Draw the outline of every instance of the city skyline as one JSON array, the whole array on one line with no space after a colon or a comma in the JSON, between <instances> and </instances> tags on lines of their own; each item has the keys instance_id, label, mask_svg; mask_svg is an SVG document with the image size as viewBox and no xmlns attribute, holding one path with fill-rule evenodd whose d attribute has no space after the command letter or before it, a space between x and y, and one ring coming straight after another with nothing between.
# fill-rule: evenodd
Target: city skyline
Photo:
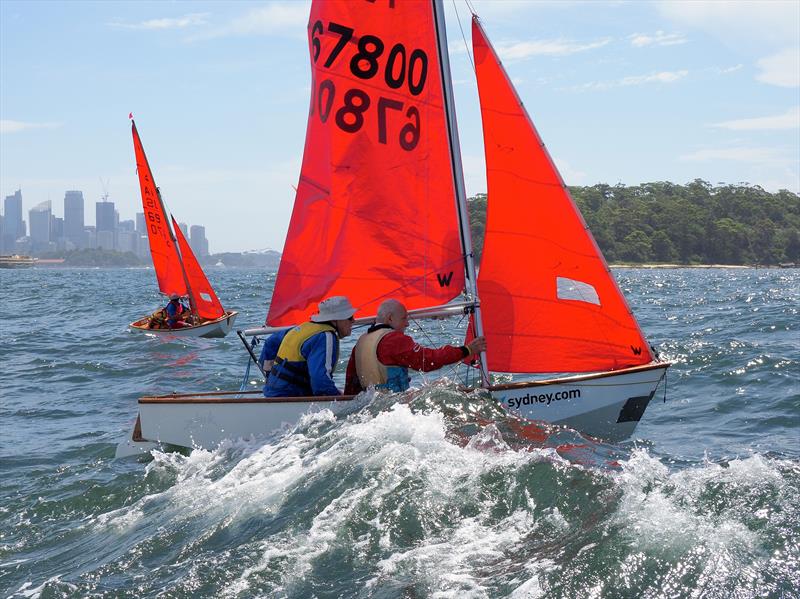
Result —
<instances>
[{"instance_id":1,"label":"city skyline","mask_svg":"<svg viewBox=\"0 0 800 599\"><path fill-rule=\"evenodd\" d=\"M86 224L83 192L79 190L65 190L63 201L63 216L59 217L54 213L52 200L39 202L27 210L28 219L23 218L26 213L22 191L18 189L12 194L6 196L0 208L0 253L25 253L40 254L46 252L91 248L98 248L123 252L132 252L142 259L149 259L149 245L143 212L135 212L133 220L121 218L115 203L105 194L100 202L95 202L95 225ZM205 225L177 223L196 255L201 258L210 254Z\"/></svg>"},{"instance_id":2,"label":"city skyline","mask_svg":"<svg viewBox=\"0 0 800 599\"><path fill-rule=\"evenodd\" d=\"M124 213L132 212L139 199L128 117L133 112L154 174L169 209L206 224L219 252L283 247L303 154L310 85L306 2L194 2L34 3L5 0L0 8L0 193L9 194L21 186L32 203L59 201L64 189L82 189L88 198L110 193ZM800 191L800 3L793 1L749 2L510 2L474 0L473 4L567 185L626 184L668 180L681 185L698 178L714 184L747 182L770 190ZM468 196L486 192L481 125L470 55L468 6L445 3L457 112Z\"/></svg>"},{"instance_id":3,"label":"city skyline","mask_svg":"<svg viewBox=\"0 0 800 599\"><path fill-rule=\"evenodd\" d=\"M26 205L24 190L22 188L18 188L9 193L2 193L3 197L8 197L14 195L19 192L23 198L23 205L22 209L24 213L28 211L37 205L48 201L56 205L56 200L49 198L43 201L39 200L38 201L30 200L30 207L26 209L25 205ZM101 203L105 201L117 205L116 201L109 196L105 199L102 195L96 203ZM67 195L76 192L83 194L83 190L73 190L71 189L64 192L65 196L60 199L65 200ZM0 203L0 216L5 216L4 211L4 206ZM84 195L83 200L87 202L92 201ZM96 222L92 223L85 223L89 226L96 226ZM136 211L135 215L143 214L143 212ZM64 218L64 214L62 214L60 218ZM64 212L63 206L61 211ZM138 197L136 201L140 201ZM124 219L128 221L132 219ZM181 222L181 224L189 224L185 223Z\"/></svg>"}]
</instances>

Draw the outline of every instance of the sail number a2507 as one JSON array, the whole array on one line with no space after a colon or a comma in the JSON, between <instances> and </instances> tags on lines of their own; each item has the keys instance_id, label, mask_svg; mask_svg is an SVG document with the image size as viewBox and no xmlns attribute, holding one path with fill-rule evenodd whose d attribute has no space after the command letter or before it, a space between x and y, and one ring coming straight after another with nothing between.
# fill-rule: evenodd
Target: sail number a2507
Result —
<instances>
[{"instance_id":1,"label":"sail number a2507","mask_svg":"<svg viewBox=\"0 0 800 599\"><path fill-rule=\"evenodd\" d=\"M377 36L369 34L354 38L354 29L334 22L329 22L326 29L322 21L318 19L310 29L310 40L312 59L316 66L322 60L322 68L330 68L338 58L347 59L342 53L349 43L357 38L356 50L349 58L349 74L366 82L379 76L390 90L398 90L398 94L405 95L405 87L411 96L419 96L424 90L428 72L428 55L420 49L408 51L402 43L396 43L386 53L386 43ZM400 126L397 140L402 150L411 151L416 147L420 137L420 113L418 107L396 99L379 96L374 100L367 91L358 87L338 90L333 79L325 78L318 82L314 71L310 112L325 123L333 116L335 125L347 133L355 133L362 129L369 110L376 114L378 142L384 144L389 143L389 123L398 115L403 115L407 120ZM325 56L321 39L323 35L336 36L336 42Z\"/></svg>"}]
</instances>

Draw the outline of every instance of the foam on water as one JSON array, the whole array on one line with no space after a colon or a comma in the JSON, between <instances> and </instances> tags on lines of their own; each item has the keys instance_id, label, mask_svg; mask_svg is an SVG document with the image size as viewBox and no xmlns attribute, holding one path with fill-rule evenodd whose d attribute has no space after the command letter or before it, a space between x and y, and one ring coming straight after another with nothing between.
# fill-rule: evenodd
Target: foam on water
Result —
<instances>
[{"instance_id":1,"label":"foam on water","mask_svg":"<svg viewBox=\"0 0 800 599\"><path fill-rule=\"evenodd\" d=\"M625 271L619 277L652 341L678 362L670 371L668 403L652 402L636 432L643 440L609 446L576 433L513 419L479 393L464 395L456 379L430 384L415 378L416 389L400 395L366 394L347 414L313 413L282 433L266 439L227 442L212 451L156 452L143 461L113 461L113 447L129 427L138 394L236 387L245 361L236 339L172 341L129 335L118 325L151 308L152 299L140 295L153 273L100 271L19 274L20 295L41 287L51 293L24 307L40 315L68 305L76 284L99 296L101 289L120 289L117 301L106 306L96 326L64 331L62 344L47 340L48 323L11 317L1 331L17 350L8 356L0 406L10 453L4 456L0 527L0 596L25 597L514 597L788 597L800 594L800 479L797 308L799 274L753 272ZM259 276L231 270L216 274L242 314L242 323L262 321L267 287ZM436 344L457 341L462 333L443 324Z\"/></svg>"}]
</instances>

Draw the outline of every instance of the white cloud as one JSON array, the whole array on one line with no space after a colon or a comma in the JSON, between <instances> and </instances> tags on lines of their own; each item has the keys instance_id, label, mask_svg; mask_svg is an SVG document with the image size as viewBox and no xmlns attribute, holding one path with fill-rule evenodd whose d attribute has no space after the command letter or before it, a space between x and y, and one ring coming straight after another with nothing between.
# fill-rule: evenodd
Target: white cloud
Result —
<instances>
[{"instance_id":1,"label":"white cloud","mask_svg":"<svg viewBox=\"0 0 800 599\"><path fill-rule=\"evenodd\" d=\"M770 116L733 120L713 124L710 126L733 130L784 130L800 128L800 106L787 110L784 114Z\"/></svg>"},{"instance_id":2,"label":"white cloud","mask_svg":"<svg viewBox=\"0 0 800 599\"><path fill-rule=\"evenodd\" d=\"M553 157L553 160L565 184L570 185L582 185L586 183L587 174L584 172L575 168L566 160L560 157Z\"/></svg>"},{"instance_id":3,"label":"white cloud","mask_svg":"<svg viewBox=\"0 0 800 599\"><path fill-rule=\"evenodd\" d=\"M109 23L110 26L120 28L142 30L161 30L184 29L189 27L200 26L207 24L210 13L190 13L183 16L174 18L164 18L152 19L136 23L129 23L115 22Z\"/></svg>"},{"instance_id":4,"label":"white cloud","mask_svg":"<svg viewBox=\"0 0 800 599\"><path fill-rule=\"evenodd\" d=\"M776 166L789 164L791 160L784 152L776 148L756 147L736 147L734 148L712 148L700 150L692 153L683 155L679 157L680 160L690 162L719 161L730 161L772 165Z\"/></svg>"},{"instance_id":5,"label":"white cloud","mask_svg":"<svg viewBox=\"0 0 800 599\"><path fill-rule=\"evenodd\" d=\"M496 47L498 54L502 60L520 60L535 56L564 56L595 49L605 46L611 42L610 37L592 42L582 43L566 40L544 40L500 43Z\"/></svg>"},{"instance_id":6,"label":"white cloud","mask_svg":"<svg viewBox=\"0 0 800 599\"><path fill-rule=\"evenodd\" d=\"M677 45L686 43L688 41L683 34L677 33L671 33L669 34L659 30L654 35L641 34L637 33L629 36L632 46L637 47L643 47L652 45L661 46Z\"/></svg>"},{"instance_id":7,"label":"white cloud","mask_svg":"<svg viewBox=\"0 0 800 599\"><path fill-rule=\"evenodd\" d=\"M782 87L800 87L800 46L793 48L789 48L760 60L757 63L761 71L757 76L756 79L762 82Z\"/></svg>"},{"instance_id":8,"label":"white cloud","mask_svg":"<svg viewBox=\"0 0 800 599\"><path fill-rule=\"evenodd\" d=\"M656 7L662 15L678 23L705 31L731 44L739 46L752 43L767 44L774 48L797 45L800 35L800 2L793 0L756 1L752 0L667 0L656 3Z\"/></svg>"},{"instance_id":9,"label":"white cloud","mask_svg":"<svg viewBox=\"0 0 800 599\"><path fill-rule=\"evenodd\" d=\"M310 6L306 0L301 2L275 2L249 11L241 17L234 18L227 23L214 28L207 32L199 34L191 39L207 39L223 37L228 37L262 35L290 32L298 35L305 36L305 27L308 21Z\"/></svg>"},{"instance_id":10,"label":"white cloud","mask_svg":"<svg viewBox=\"0 0 800 599\"><path fill-rule=\"evenodd\" d=\"M744 53L754 57L763 56L757 63L760 70L756 78L761 82L783 87L800 87L800 2L793 0L756 1L752 0L665 0L656 4L658 10L665 17L680 25L697 29L715 37L739 53Z\"/></svg>"},{"instance_id":11,"label":"white cloud","mask_svg":"<svg viewBox=\"0 0 800 599\"><path fill-rule=\"evenodd\" d=\"M46 129L57 128L62 125L59 123L35 123L7 120L0 120L0 133L6 134L11 133L15 133L26 130L33 129Z\"/></svg>"},{"instance_id":12,"label":"white cloud","mask_svg":"<svg viewBox=\"0 0 800 599\"><path fill-rule=\"evenodd\" d=\"M658 83L666 84L675 82L687 76L689 70L681 70L677 71L667 71L655 73L647 75L629 76L617 80L592 82L570 88L577 91L594 90L602 90L620 87Z\"/></svg>"},{"instance_id":13,"label":"white cloud","mask_svg":"<svg viewBox=\"0 0 800 599\"><path fill-rule=\"evenodd\" d=\"M718 73L721 74L726 74L734 72L741 70L744 66L744 65L740 63L731 67L721 68L718 69Z\"/></svg>"}]
</instances>

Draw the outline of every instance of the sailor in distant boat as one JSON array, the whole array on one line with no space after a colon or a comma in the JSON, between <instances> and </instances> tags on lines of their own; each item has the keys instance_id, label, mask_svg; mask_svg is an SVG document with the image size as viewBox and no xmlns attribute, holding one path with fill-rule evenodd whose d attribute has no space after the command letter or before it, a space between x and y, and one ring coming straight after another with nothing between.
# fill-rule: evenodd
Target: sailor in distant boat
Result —
<instances>
[{"instance_id":1,"label":"sailor in distant boat","mask_svg":"<svg viewBox=\"0 0 800 599\"><path fill-rule=\"evenodd\" d=\"M264 389L264 397L332 396L341 394L334 382L332 376L339 356L339 339L349 336L352 331L354 309L345 296L333 296L318 303L318 314L311 315L311 321L288 330L275 333L266 339L259 361L265 371L270 370Z\"/></svg>"},{"instance_id":2,"label":"sailor in distant boat","mask_svg":"<svg viewBox=\"0 0 800 599\"><path fill-rule=\"evenodd\" d=\"M478 354L486 349L485 337L477 337L464 346L446 346L436 349L421 346L403 332L408 325L408 311L402 303L392 298L383 302L379 307L375 324L356 343L347 367L346 376L345 395L356 394L370 387L398 392L408 390L410 383L408 368L424 372L435 370L447 365L456 363L469 356Z\"/></svg>"},{"instance_id":3,"label":"sailor in distant boat","mask_svg":"<svg viewBox=\"0 0 800 599\"><path fill-rule=\"evenodd\" d=\"M181 300L181 295L174 293L169 296L170 301L165 307L167 327L171 329L180 328L187 326L192 326L187 321L190 315L190 309Z\"/></svg>"}]
</instances>

